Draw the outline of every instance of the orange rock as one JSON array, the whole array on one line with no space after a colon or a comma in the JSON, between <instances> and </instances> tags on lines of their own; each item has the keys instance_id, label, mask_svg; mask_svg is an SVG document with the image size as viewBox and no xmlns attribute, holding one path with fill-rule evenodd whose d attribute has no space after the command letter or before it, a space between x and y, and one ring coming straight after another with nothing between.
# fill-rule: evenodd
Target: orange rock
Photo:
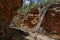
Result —
<instances>
[{"instance_id":1,"label":"orange rock","mask_svg":"<svg viewBox=\"0 0 60 40\"><path fill-rule=\"evenodd\" d=\"M22 6L23 0L0 0L0 32L3 32L4 37L7 37L8 35L8 33L12 33L9 27L8 26L12 20L15 15L18 14L17 10ZM6 40L5 38L4 40Z\"/></svg>"},{"instance_id":2,"label":"orange rock","mask_svg":"<svg viewBox=\"0 0 60 40\"><path fill-rule=\"evenodd\" d=\"M23 0L0 0L0 21L4 21L5 23L9 24L13 18L18 12L17 11L22 5Z\"/></svg>"},{"instance_id":3,"label":"orange rock","mask_svg":"<svg viewBox=\"0 0 60 40\"><path fill-rule=\"evenodd\" d=\"M48 32L53 32L54 34L54 32L58 34L60 34L60 12L56 13L58 12L54 12L50 10L48 10L45 16L41 26Z\"/></svg>"}]
</instances>

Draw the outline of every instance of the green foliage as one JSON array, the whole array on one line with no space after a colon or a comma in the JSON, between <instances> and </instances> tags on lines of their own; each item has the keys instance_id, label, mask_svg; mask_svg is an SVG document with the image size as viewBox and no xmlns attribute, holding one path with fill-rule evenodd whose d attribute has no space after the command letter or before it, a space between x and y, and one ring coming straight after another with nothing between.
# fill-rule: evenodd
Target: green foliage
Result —
<instances>
[{"instance_id":1,"label":"green foliage","mask_svg":"<svg viewBox=\"0 0 60 40\"><path fill-rule=\"evenodd\" d=\"M32 2L31 5L25 5L22 9L21 7L18 11L19 14L23 13L22 14L26 15L29 10L33 8L38 8L39 6L40 4L40 6L45 5L45 7L49 7L47 6L53 1L51 0L41 0L39 5L39 3L36 3ZM43 10L43 8L40 8L40 10Z\"/></svg>"},{"instance_id":2,"label":"green foliage","mask_svg":"<svg viewBox=\"0 0 60 40\"><path fill-rule=\"evenodd\" d=\"M30 5L25 5L22 9L21 7L18 11L19 14L23 13L22 14L26 15L29 10L33 8L37 8L38 7L38 3L35 4L34 2Z\"/></svg>"}]
</instances>

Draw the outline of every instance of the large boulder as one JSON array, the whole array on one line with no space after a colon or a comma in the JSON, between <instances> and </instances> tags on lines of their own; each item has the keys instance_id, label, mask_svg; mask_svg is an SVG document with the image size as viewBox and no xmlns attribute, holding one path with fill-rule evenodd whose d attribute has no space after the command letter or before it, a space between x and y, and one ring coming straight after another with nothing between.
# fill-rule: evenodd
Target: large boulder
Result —
<instances>
[{"instance_id":1,"label":"large boulder","mask_svg":"<svg viewBox=\"0 0 60 40\"><path fill-rule=\"evenodd\" d=\"M13 29L9 27L10 22L12 21L13 17L19 13L17 11L19 8L22 7L22 4L23 4L23 0L0 0L0 38L1 40L17 40L15 39L16 38L16 36L19 36L19 38L23 38L25 40L21 35L18 34L24 34L25 32L21 31L21 30ZM23 33L22 32L23 32ZM20 39L19 40L20 40ZM21 40L22 40L22 39Z\"/></svg>"}]
</instances>

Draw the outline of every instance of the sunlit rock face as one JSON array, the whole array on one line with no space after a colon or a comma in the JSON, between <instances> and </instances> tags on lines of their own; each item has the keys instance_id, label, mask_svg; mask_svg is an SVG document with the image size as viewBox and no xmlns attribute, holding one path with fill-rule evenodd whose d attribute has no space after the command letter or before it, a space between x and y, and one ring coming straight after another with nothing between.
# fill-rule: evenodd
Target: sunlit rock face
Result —
<instances>
[{"instance_id":1,"label":"sunlit rock face","mask_svg":"<svg viewBox=\"0 0 60 40\"><path fill-rule=\"evenodd\" d=\"M31 10L28 15L27 22L27 26L28 24L29 28L34 28L37 24L39 19L38 14L39 16L39 12L38 9L35 8L31 9Z\"/></svg>"},{"instance_id":2,"label":"sunlit rock face","mask_svg":"<svg viewBox=\"0 0 60 40\"><path fill-rule=\"evenodd\" d=\"M60 7L60 5L58 4L56 4L50 7L45 15L44 19L41 26L48 32L52 34L55 34L60 35L60 15L60 9L58 9L56 9ZM57 10L58 10L59 10L58 12ZM52 8L51 9L51 7L52 7Z\"/></svg>"},{"instance_id":3,"label":"sunlit rock face","mask_svg":"<svg viewBox=\"0 0 60 40\"><path fill-rule=\"evenodd\" d=\"M39 11L38 11L38 8L33 8L28 11L28 14L25 17L24 14L21 13L21 14L19 14L19 16L18 15L16 17L15 16L13 20L17 27L14 27L12 26L14 28L20 29L24 31L27 31L28 32L32 30L34 30L38 23L39 20ZM26 17L27 16L27 17Z\"/></svg>"}]
</instances>

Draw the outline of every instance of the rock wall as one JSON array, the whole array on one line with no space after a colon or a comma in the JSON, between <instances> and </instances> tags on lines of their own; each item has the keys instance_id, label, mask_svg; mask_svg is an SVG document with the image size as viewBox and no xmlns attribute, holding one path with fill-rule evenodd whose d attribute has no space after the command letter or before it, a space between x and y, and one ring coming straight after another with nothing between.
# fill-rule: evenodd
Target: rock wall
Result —
<instances>
[{"instance_id":1,"label":"rock wall","mask_svg":"<svg viewBox=\"0 0 60 40\"><path fill-rule=\"evenodd\" d=\"M13 18L18 12L17 11L22 5L23 0L0 0L0 21L4 22L8 24L10 23Z\"/></svg>"},{"instance_id":2,"label":"rock wall","mask_svg":"<svg viewBox=\"0 0 60 40\"><path fill-rule=\"evenodd\" d=\"M54 5L49 7L47 12L46 13L43 21L41 26L49 33L53 34L57 34L58 35L59 34L60 36L60 8L59 10L60 4L51 4Z\"/></svg>"},{"instance_id":3,"label":"rock wall","mask_svg":"<svg viewBox=\"0 0 60 40\"><path fill-rule=\"evenodd\" d=\"M12 20L14 16L18 14L17 10L22 6L23 0L0 0L0 40L14 40L15 39L14 36L14 31L12 30L15 30L8 27L10 26L8 26ZM17 32L16 29L15 32Z\"/></svg>"}]
</instances>

